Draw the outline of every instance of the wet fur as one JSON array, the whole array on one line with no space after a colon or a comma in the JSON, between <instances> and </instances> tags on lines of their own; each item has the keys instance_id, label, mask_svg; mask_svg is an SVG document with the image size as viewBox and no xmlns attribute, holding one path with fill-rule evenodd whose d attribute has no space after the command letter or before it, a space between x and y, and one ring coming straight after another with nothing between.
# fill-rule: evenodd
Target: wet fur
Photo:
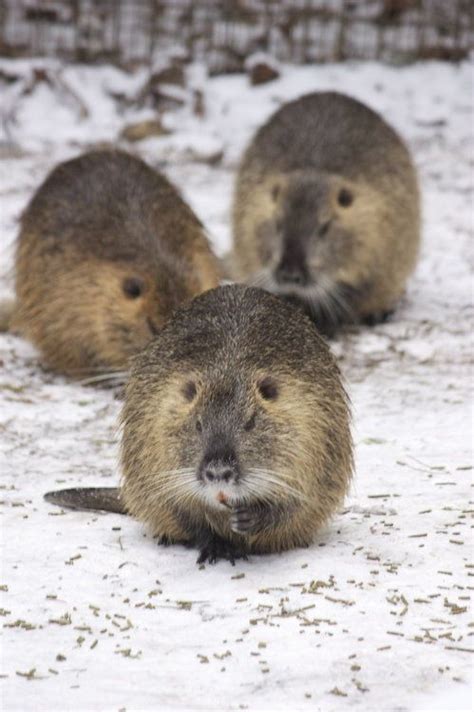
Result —
<instances>
[{"instance_id":1,"label":"wet fur","mask_svg":"<svg viewBox=\"0 0 474 712\"><path fill-rule=\"evenodd\" d=\"M201 548L201 560L222 557L232 559L251 553L275 552L310 544L316 532L340 506L349 485L353 465L348 402L335 361L309 319L293 307L263 291L236 285L212 290L178 311L147 349L136 358L126 390L123 412L122 465L122 498L128 512L147 524L154 535L169 542L184 542ZM232 443L246 480L238 497L226 507L213 505L214 489L204 490L195 476L205 443L210 436ZM254 388L256 381L270 373L279 384L279 394L275 401L263 401ZM197 386L197 395L190 404L183 396L183 389L190 378ZM196 418L201 418L206 436L196 433ZM255 427L247 433L245 426L254 414Z\"/></svg>"},{"instance_id":2,"label":"wet fur","mask_svg":"<svg viewBox=\"0 0 474 712\"><path fill-rule=\"evenodd\" d=\"M166 178L139 159L120 151L94 151L61 164L55 168L35 194L22 217L16 252L16 302L11 327L32 341L39 349L47 366L79 379L88 374L110 374L127 368L129 358L147 343L176 307L220 282L220 267L210 248L201 223ZM146 288L138 299L130 299L123 293L123 280L137 276Z\"/></svg>"},{"instance_id":3,"label":"wet fur","mask_svg":"<svg viewBox=\"0 0 474 712\"><path fill-rule=\"evenodd\" d=\"M228 260L235 278L299 300L321 329L331 332L346 322L377 321L393 310L404 291L407 279L415 267L420 238L420 207L416 173L408 151L396 133L372 110L352 98L333 92L310 94L283 106L257 132L243 157L237 177L233 209L233 250ZM313 283L306 289L278 284L275 279L275 270L284 251L277 225L284 234L308 237L322 225L329 225L325 238L317 237L320 263L312 268ZM349 207L339 205L337 197L342 188L348 189L355 198ZM293 259L290 251L283 259Z\"/></svg>"},{"instance_id":4,"label":"wet fur","mask_svg":"<svg viewBox=\"0 0 474 712\"><path fill-rule=\"evenodd\" d=\"M15 306L14 300L9 300L8 299L0 301L0 333L7 332L10 328L11 323Z\"/></svg>"}]
</instances>

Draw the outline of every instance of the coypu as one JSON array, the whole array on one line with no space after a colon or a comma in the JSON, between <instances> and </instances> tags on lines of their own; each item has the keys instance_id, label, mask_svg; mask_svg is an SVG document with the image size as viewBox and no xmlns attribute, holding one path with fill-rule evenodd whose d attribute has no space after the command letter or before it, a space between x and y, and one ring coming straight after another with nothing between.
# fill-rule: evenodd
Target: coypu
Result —
<instances>
[{"instance_id":1,"label":"coypu","mask_svg":"<svg viewBox=\"0 0 474 712\"><path fill-rule=\"evenodd\" d=\"M122 151L98 149L58 165L39 188L22 216L16 254L16 303L9 327L31 340L39 349L48 367L74 377L95 373L107 373L126 368L128 359L143 347L177 306L203 291L219 285L220 273L217 259L212 253L202 225L171 183L141 160Z\"/></svg>"},{"instance_id":2,"label":"coypu","mask_svg":"<svg viewBox=\"0 0 474 712\"><path fill-rule=\"evenodd\" d=\"M231 285L209 291L178 310L151 343L135 359L127 386L122 416L122 488L66 490L46 494L48 501L64 506L126 512L145 522L162 543L182 542L200 548L199 562L239 558L249 553L277 552L310 544L317 529L336 511L347 491L353 467L348 402L335 359L310 320L298 308L262 290L242 285Z\"/></svg>"},{"instance_id":3,"label":"coypu","mask_svg":"<svg viewBox=\"0 0 474 712\"><path fill-rule=\"evenodd\" d=\"M374 323L385 319L393 310L415 265L420 239L420 214L417 176L407 148L392 128L375 112L356 100L335 92L311 93L283 106L259 129L244 154L237 177L233 209L233 250L227 261L232 265L234 277L299 302L322 331L330 335L344 323Z\"/></svg>"}]
</instances>

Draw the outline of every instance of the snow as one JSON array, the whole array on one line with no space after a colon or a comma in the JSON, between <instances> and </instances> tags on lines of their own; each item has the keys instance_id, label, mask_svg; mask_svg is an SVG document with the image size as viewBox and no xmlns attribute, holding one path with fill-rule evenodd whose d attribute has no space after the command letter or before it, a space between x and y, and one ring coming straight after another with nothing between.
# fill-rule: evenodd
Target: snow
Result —
<instances>
[{"instance_id":1,"label":"snow","mask_svg":"<svg viewBox=\"0 0 474 712\"><path fill-rule=\"evenodd\" d=\"M473 625L470 621L474 568L472 561L472 414L471 409L473 172L472 65L421 64L396 70L373 63L282 68L280 80L252 89L243 74L204 81L200 67L189 73L204 92L206 115L201 119L192 115L191 102L166 118L174 133L132 147L174 179L205 224L220 255L230 242L229 208L237 160L254 130L280 103L310 90L331 88L350 93L375 108L397 128L410 145L420 173L424 206L423 247L419 267L392 322L346 334L331 344L346 377L353 405L357 476L345 507L309 549L202 568L195 566L196 552L179 547L159 548L137 522L117 515L60 511L42 501L43 492L63 486L115 484L118 480L116 423L121 401L113 391L81 386L42 370L33 347L12 335L0 335L0 389L2 557L1 561L2 709L27 711L262 710L471 710ZM143 110L119 109L108 91L133 93L141 79L110 67L68 67L62 74L90 111L82 121L72 103L58 99L45 84L22 100L7 129L16 149L1 144L0 297L11 295L13 250L18 215L52 165L100 141L114 141L126 123L143 117ZM27 71L38 62L1 61L0 68ZM12 107L14 83L2 89L2 107ZM210 166L206 157L222 151L222 161Z\"/></svg>"}]
</instances>

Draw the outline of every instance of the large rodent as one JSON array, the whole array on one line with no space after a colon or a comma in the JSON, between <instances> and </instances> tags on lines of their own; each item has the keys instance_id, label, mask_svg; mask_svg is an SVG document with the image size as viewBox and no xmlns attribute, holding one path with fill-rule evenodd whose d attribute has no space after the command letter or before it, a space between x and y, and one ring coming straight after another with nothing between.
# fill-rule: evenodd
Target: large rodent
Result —
<instances>
[{"instance_id":1,"label":"large rodent","mask_svg":"<svg viewBox=\"0 0 474 712\"><path fill-rule=\"evenodd\" d=\"M111 489L112 503L102 496L90 501L87 489L47 494L49 500L64 506L99 508L126 511L148 525L150 532L164 542L181 542L200 548L199 562L221 558L235 559L250 553L278 552L311 543L316 532L340 506L349 486L353 464L348 401L336 362L310 320L298 308L262 290L235 284L209 291L178 310L146 349L136 357L127 386L122 418L122 491Z\"/></svg>"},{"instance_id":2,"label":"large rodent","mask_svg":"<svg viewBox=\"0 0 474 712\"><path fill-rule=\"evenodd\" d=\"M16 254L16 305L10 326L35 343L49 367L74 377L126 368L129 358L142 348L177 307L203 291L219 285L220 267L210 248L201 223L168 180L141 160L122 151L102 150L90 152L58 165L39 188L22 216Z\"/></svg>"},{"instance_id":3,"label":"large rodent","mask_svg":"<svg viewBox=\"0 0 474 712\"><path fill-rule=\"evenodd\" d=\"M245 153L238 172L233 209L233 252L231 256L235 277L299 301L323 331L332 332L342 323L365 321L371 323L385 318L393 309L403 293L407 279L415 265L420 241L420 213L417 177L409 152L398 135L377 113L353 98L334 92L311 93L283 106L258 130Z\"/></svg>"}]
</instances>

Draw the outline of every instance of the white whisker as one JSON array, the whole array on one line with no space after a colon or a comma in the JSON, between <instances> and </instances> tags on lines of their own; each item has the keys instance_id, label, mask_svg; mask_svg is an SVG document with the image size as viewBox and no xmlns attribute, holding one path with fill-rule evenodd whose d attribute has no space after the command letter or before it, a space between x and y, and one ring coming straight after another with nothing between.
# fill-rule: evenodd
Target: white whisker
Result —
<instances>
[{"instance_id":1,"label":"white whisker","mask_svg":"<svg viewBox=\"0 0 474 712\"><path fill-rule=\"evenodd\" d=\"M256 468L250 468L248 472L249 476L249 482L251 477L254 482L258 482L261 491L266 491L273 494L283 493L284 492L298 499L304 499L304 493L300 490L293 487L288 483L288 477L282 476L275 472Z\"/></svg>"},{"instance_id":2,"label":"white whisker","mask_svg":"<svg viewBox=\"0 0 474 712\"><path fill-rule=\"evenodd\" d=\"M128 377L128 371L121 371L113 372L114 371L92 376L87 377L78 381L79 385L89 385L108 381L113 382L114 380L118 384L125 383Z\"/></svg>"}]
</instances>

